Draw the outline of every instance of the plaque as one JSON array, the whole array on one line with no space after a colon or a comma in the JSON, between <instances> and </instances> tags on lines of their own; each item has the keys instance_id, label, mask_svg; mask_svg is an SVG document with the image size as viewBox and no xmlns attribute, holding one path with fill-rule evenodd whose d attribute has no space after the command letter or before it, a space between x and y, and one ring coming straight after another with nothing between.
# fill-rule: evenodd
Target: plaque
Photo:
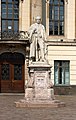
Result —
<instances>
[{"instance_id":1,"label":"plaque","mask_svg":"<svg viewBox=\"0 0 76 120\"><path fill-rule=\"evenodd\" d=\"M35 88L46 88L47 86L47 71L35 71Z\"/></svg>"}]
</instances>

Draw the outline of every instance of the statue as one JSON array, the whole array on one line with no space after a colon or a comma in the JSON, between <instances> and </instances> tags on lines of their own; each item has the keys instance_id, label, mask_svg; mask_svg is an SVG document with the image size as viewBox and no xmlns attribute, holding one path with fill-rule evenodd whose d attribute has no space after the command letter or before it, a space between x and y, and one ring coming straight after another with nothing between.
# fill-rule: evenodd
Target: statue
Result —
<instances>
[{"instance_id":1,"label":"statue","mask_svg":"<svg viewBox=\"0 0 76 120\"><path fill-rule=\"evenodd\" d=\"M38 16L36 18L36 23L32 24L29 29L28 34L29 32L30 46L30 59L33 61L40 61L44 62L45 60L45 50L46 52L45 48L46 49L45 45L46 37L45 32L45 28L41 23L41 18L42 17Z\"/></svg>"}]
</instances>

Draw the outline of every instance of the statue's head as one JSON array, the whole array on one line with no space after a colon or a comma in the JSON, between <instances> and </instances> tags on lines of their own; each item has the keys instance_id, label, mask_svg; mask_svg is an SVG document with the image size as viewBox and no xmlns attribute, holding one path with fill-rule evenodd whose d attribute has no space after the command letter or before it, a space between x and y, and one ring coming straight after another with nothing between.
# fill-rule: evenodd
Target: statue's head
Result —
<instances>
[{"instance_id":1,"label":"statue's head","mask_svg":"<svg viewBox=\"0 0 76 120\"><path fill-rule=\"evenodd\" d=\"M39 16L38 15L35 19L38 24L42 23L41 22L41 17Z\"/></svg>"}]
</instances>

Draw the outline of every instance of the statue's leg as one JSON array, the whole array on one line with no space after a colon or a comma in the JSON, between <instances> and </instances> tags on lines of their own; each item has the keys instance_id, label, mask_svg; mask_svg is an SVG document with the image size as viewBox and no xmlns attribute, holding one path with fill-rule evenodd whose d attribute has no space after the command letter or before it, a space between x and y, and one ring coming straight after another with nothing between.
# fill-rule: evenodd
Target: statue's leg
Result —
<instances>
[{"instance_id":1,"label":"statue's leg","mask_svg":"<svg viewBox=\"0 0 76 120\"><path fill-rule=\"evenodd\" d=\"M33 41L30 45L30 58L33 57L35 57L35 41L33 39Z\"/></svg>"},{"instance_id":2,"label":"statue's leg","mask_svg":"<svg viewBox=\"0 0 76 120\"><path fill-rule=\"evenodd\" d=\"M33 41L30 45L30 63L34 61L35 61L35 41L33 39Z\"/></svg>"},{"instance_id":3,"label":"statue's leg","mask_svg":"<svg viewBox=\"0 0 76 120\"><path fill-rule=\"evenodd\" d=\"M40 57L43 62L44 58L44 41L41 39L39 39L38 44L39 42L40 52Z\"/></svg>"}]
</instances>

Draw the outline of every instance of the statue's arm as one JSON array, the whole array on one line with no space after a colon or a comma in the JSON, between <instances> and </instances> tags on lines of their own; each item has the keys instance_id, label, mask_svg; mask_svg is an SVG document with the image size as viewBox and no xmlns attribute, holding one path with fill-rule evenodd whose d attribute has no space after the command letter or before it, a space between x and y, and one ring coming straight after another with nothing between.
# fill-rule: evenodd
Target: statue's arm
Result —
<instances>
[{"instance_id":1,"label":"statue's arm","mask_svg":"<svg viewBox=\"0 0 76 120\"><path fill-rule=\"evenodd\" d=\"M46 33L45 28L43 25L43 40L46 41L47 41Z\"/></svg>"},{"instance_id":2,"label":"statue's arm","mask_svg":"<svg viewBox=\"0 0 76 120\"><path fill-rule=\"evenodd\" d=\"M34 24L32 25L31 25L28 31L29 35L29 38L32 43L32 36L35 32L36 29Z\"/></svg>"}]
</instances>

